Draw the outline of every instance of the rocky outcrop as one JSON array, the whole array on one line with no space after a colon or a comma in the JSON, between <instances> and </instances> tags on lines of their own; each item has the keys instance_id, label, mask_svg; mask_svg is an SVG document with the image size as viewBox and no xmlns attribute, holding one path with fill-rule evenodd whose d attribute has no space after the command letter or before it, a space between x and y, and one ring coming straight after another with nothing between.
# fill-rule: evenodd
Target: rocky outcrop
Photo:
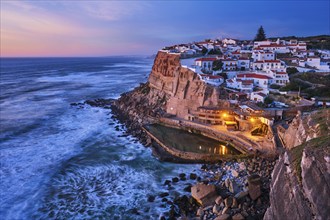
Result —
<instances>
[{"instance_id":1,"label":"rocky outcrop","mask_svg":"<svg viewBox=\"0 0 330 220\"><path fill-rule=\"evenodd\" d=\"M230 104L224 101L219 101L219 89L209 85L202 81L196 73L189 69L182 67L180 61L180 55L159 51L156 57L147 83L142 84L132 91L122 94L120 98L114 102L112 108L114 115L116 115L120 121L124 123L128 129L129 133L141 138L145 138L145 134L141 127L143 125L154 121L167 114L175 115L182 118L186 118L189 113L196 110L199 106L214 105L220 105L227 106ZM141 141L145 144L147 141Z\"/></svg>"},{"instance_id":2,"label":"rocky outcrop","mask_svg":"<svg viewBox=\"0 0 330 220\"><path fill-rule=\"evenodd\" d=\"M191 111L197 110L197 107L211 105L229 105L225 102L219 101L219 89L209 85L200 79L197 73L187 68L181 66L179 55L160 51L156 56L153 67L148 80L150 88L163 92L169 96L166 106L166 112L177 116L183 118L187 117L187 114Z\"/></svg>"},{"instance_id":3,"label":"rocky outcrop","mask_svg":"<svg viewBox=\"0 0 330 220\"><path fill-rule=\"evenodd\" d=\"M328 208L330 204L330 160L329 111L326 109L313 112L307 115L298 115L292 122L287 130L284 134L284 139L287 149L283 155L281 155L273 170L270 197L270 205L264 217L265 220L288 219L296 220L305 219L329 219L330 214ZM297 146L300 142L304 143Z\"/></svg>"},{"instance_id":4,"label":"rocky outcrop","mask_svg":"<svg viewBox=\"0 0 330 220\"><path fill-rule=\"evenodd\" d=\"M303 195L296 176L293 172L288 161L288 156L286 152L279 160L275 166L273 171L272 178L270 197L270 206L265 213L264 220L277 220L288 219L297 220L312 219L311 211L306 201L304 201L304 197Z\"/></svg>"},{"instance_id":5,"label":"rocky outcrop","mask_svg":"<svg viewBox=\"0 0 330 220\"><path fill-rule=\"evenodd\" d=\"M149 115L153 117L166 113L172 114L182 118L186 117L189 112L195 110L200 106L213 105L229 105L225 102L218 101L219 93L218 88L208 85L199 78L198 74L189 69L182 67L180 63L180 59L179 55L160 51L156 56L152 70L149 76L148 82L130 92L123 94L115 104L118 109L126 113L131 117L142 119L139 121L143 122L145 118L143 117Z\"/></svg>"},{"instance_id":6,"label":"rocky outcrop","mask_svg":"<svg viewBox=\"0 0 330 220\"><path fill-rule=\"evenodd\" d=\"M327 135L330 135L330 110L324 109L326 110L311 112L313 113L305 113L303 114L299 112L297 116L293 120L288 128L289 129L279 131L279 134L282 139L284 143L286 148L289 149L304 143L314 138Z\"/></svg>"}]
</instances>

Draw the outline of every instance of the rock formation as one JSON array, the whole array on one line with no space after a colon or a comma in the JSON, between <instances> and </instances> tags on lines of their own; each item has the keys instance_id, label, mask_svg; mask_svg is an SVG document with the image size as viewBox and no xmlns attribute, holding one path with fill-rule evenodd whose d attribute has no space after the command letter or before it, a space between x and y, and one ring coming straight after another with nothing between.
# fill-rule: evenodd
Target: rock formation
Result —
<instances>
[{"instance_id":1,"label":"rock formation","mask_svg":"<svg viewBox=\"0 0 330 220\"><path fill-rule=\"evenodd\" d=\"M330 208L330 153L329 118L330 110L320 110L304 116L298 115L292 122L287 130L283 135L285 144L288 149L279 159L273 170L270 197L270 205L264 217L265 220L290 219L295 220L306 219L329 219L330 215L329 206Z\"/></svg>"},{"instance_id":2,"label":"rock formation","mask_svg":"<svg viewBox=\"0 0 330 220\"><path fill-rule=\"evenodd\" d=\"M197 110L198 107L212 105L223 105L227 107L228 103L219 101L219 93L218 88L208 85L203 81L199 77L195 72L189 69L182 67L180 61L180 55L159 51L155 59L154 64L147 83L143 84L139 87L130 92L123 94L115 104L118 110L128 114L127 115L134 121L147 122L149 118L148 116L156 117L166 113L178 116L184 118L189 114L189 112Z\"/></svg>"},{"instance_id":3,"label":"rock formation","mask_svg":"<svg viewBox=\"0 0 330 220\"><path fill-rule=\"evenodd\" d=\"M314 138L327 135L330 135L329 129L330 125L330 116L329 111L317 111L310 114L303 114L299 112L297 116L293 120L287 130L282 129L279 132L279 134L282 139L284 143L286 148L290 149L306 142Z\"/></svg>"}]
</instances>

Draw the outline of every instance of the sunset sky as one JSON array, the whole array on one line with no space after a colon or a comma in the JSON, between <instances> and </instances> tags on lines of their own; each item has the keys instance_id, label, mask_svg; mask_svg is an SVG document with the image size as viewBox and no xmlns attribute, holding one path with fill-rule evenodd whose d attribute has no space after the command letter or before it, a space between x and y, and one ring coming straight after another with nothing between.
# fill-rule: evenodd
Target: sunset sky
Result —
<instances>
[{"instance_id":1,"label":"sunset sky","mask_svg":"<svg viewBox=\"0 0 330 220\"><path fill-rule=\"evenodd\" d=\"M259 26L263 25L268 37L293 35L302 36L325 34L330 34L330 9L329 1L283 1L234 1L99 1L80 1L76 0L68 1L49 1L45 0L39 1L23 1L1 0L1 57L24 56L93 56L153 54L165 45L202 40L206 38L227 37L242 39L253 39Z\"/></svg>"}]
</instances>

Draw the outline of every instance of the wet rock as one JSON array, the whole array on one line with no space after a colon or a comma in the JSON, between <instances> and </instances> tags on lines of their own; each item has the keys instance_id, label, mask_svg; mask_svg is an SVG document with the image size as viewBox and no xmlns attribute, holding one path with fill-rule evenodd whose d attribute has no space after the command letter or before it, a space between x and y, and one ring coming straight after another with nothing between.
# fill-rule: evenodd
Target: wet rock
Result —
<instances>
[{"instance_id":1,"label":"wet rock","mask_svg":"<svg viewBox=\"0 0 330 220\"><path fill-rule=\"evenodd\" d=\"M162 198L168 196L170 194L167 192L162 192L164 193L160 193L159 196L160 197Z\"/></svg>"},{"instance_id":2,"label":"wet rock","mask_svg":"<svg viewBox=\"0 0 330 220\"><path fill-rule=\"evenodd\" d=\"M204 214L203 208L199 208L197 211L196 215L199 216L203 216Z\"/></svg>"},{"instance_id":3,"label":"wet rock","mask_svg":"<svg viewBox=\"0 0 330 220\"><path fill-rule=\"evenodd\" d=\"M229 220L230 219L230 215L228 214L221 214L221 215L215 218L214 220Z\"/></svg>"},{"instance_id":4,"label":"wet rock","mask_svg":"<svg viewBox=\"0 0 330 220\"><path fill-rule=\"evenodd\" d=\"M191 192L191 187L193 186L189 185L185 187L184 190L186 192Z\"/></svg>"},{"instance_id":5,"label":"wet rock","mask_svg":"<svg viewBox=\"0 0 330 220\"><path fill-rule=\"evenodd\" d=\"M244 220L245 218L242 214L238 213L232 216L232 220Z\"/></svg>"},{"instance_id":6,"label":"wet rock","mask_svg":"<svg viewBox=\"0 0 330 220\"><path fill-rule=\"evenodd\" d=\"M218 205L220 205L223 201L223 200L221 196L219 196L215 199L215 203Z\"/></svg>"},{"instance_id":7,"label":"wet rock","mask_svg":"<svg viewBox=\"0 0 330 220\"><path fill-rule=\"evenodd\" d=\"M233 197L230 196L228 197L224 200L225 207L230 208L232 206L233 202Z\"/></svg>"},{"instance_id":8,"label":"wet rock","mask_svg":"<svg viewBox=\"0 0 330 220\"><path fill-rule=\"evenodd\" d=\"M249 194L252 200L255 200L261 196L261 183L260 176L256 174L255 174L248 177L248 186Z\"/></svg>"},{"instance_id":9,"label":"wet rock","mask_svg":"<svg viewBox=\"0 0 330 220\"><path fill-rule=\"evenodd\" d=\"M235 180L230 180L228 177L225 181L225 185L231 193L237 193L239 191L239 187Z\"/></svg>"},{"instance_id":10,"label":"wet rock","mask_svg":"<svg viewBox=\"0 0 330 220\"><path fill-rule=\"evenodd\" d=\"M231 172L234 177L238 177L239 175L239 174L236 170L232 170Z\"/></svg>"},{"instance_id":11,"label":"wet rock","mask_svg":"<svg viewBox=\"0 0 330 220\"><path fill-rule=\"evenodd\" d=\"M171 181L169 180L165 180L164 185L170 185Z\"/></svg>"},{"instance_id":12,"label":"wet rock","mask_svg":"<svg viewBox=\"0 0 330 220\"><path fill-rule=\"evenodd\" d=\"M151 195L149 196L148 197L148 202L154 202L155 198L155 196Z\"/></svg>"},{"instance_id":13,"label":"wet rock","mask_svg":"<svg viewBox=\"0 0 330 220\"><path fill-rule=\"evenodd\" d=\"M193 180L194 180L198 177L197 176L195 173L191 173L190 175L190 179Z\"/></svg>"},{"instance_id":14,"label":"wet rock","mask_svg":"<svg viewBox=\"0 0 330 220\"><path fill-rule=\"evenodd\" d=\"M180 173L179 176L181 178L186 177L186 174L184 173Z\"/></svg>"},{"instance_id":15,"label":"wet rock","mask_svg":"<svg viewBox=\"0 0 330 220\"><path fill-rule=\"evenodd\" d=\"M175 177L173 179L172 177L172 182L175 183L179 181L179 178Z\"/></svg>"},{"instance_id":16,"label":"wet rock","mask_svg":"<svg viewBox=\"0 0 330 220\"><path fill-rule=\"evenodd\" d=\"M215 200L218 195L217 194L215 185L208 185L202 184L198 184L193 186L192 185L191 191L192 197L197 200L197 202L203 206L206 206L213 205Z\"/></svg>"},{"instance_id":17,"label":"wet rock","mask_svg":"<svg viewBox=\"0 0 330 220\"><path fill-rule=\"evenodd\" d=\"M212 209L212 212L216 214L218 214L219 213L221 209L219 205L215 204Z\"/></svg>"},{"instance_id":18,"label":"wet rock","mask_svg":"<svg viewBox=\"0 0 330 220\"><path fill-rule=\"evenodd\" d=\"M235 195L235 197L237 200L241 200L245 198L249 193L248 191L242 191L238 193Z\"/></svg>"},{"instance_id":19,"label":"wet rock","mask_svg":"<svg viewBox=\"0 0 330 220\"><path fill-rule=\"evenodd\" d=\"M246 170L246 166L244 162L240 162L242 163L239 163L239 170L241 171L245 171Z\"/></svg>"}]
</instances>

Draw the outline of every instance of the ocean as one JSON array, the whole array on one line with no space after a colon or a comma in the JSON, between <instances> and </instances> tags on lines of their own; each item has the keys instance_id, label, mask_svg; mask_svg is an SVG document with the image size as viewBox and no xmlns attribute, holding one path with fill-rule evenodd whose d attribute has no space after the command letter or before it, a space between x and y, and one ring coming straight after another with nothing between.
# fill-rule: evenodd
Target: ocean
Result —
<instances>
[{"instance_id":1,"label":"ocean","mask_svg":"<svg viewBox=\"0 0 330 220\"><path fill-rule=\"evenodd\" d=\"M112 118L111 110L93 107L86 105L81 108L69 104L97 98L118 98L122 92L126 92L146 81L154 60L142 57L104 57L102 58L1 58L0 135L1 177L0 216L1 220L28 219L157 219L171 207L162 201L158 194L167 189L163 183L181 173L199 172L199 165L189 165L160 162L152 154L151 149L140 144L134 137L125 135L125 127ZM174 193L183 195L184 182L179 182L174 186ZM147 201L149 195L157 196L154 202ZM171 193L170 197L178 196Z\"/></svg>"}]
</instances>

